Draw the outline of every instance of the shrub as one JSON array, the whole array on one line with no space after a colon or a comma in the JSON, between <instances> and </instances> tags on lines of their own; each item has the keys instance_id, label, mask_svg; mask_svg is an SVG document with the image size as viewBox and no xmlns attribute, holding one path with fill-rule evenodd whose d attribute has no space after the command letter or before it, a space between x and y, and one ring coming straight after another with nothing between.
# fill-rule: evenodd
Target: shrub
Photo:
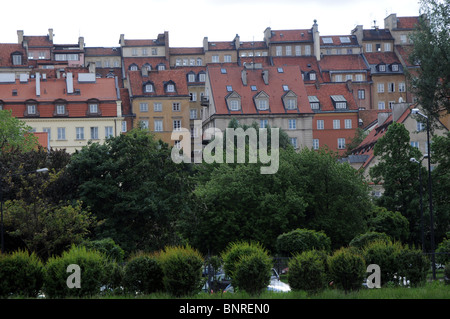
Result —
<instances>
[{"instance_id":1,"label":"shrub","mask_svg":"<svg viewBox=\"0 0 450 319\"><path fill-rule=\"evenodd\" d=\"M445 265L444 274L444 280L446 284L450 284L450 262L449 262Z\"/></svg>"},{"instance_id":2,"label":"shrub","mask_svg":"<svg viewBox=\"0 0 450 319\"><path fill-rule=\"evenodd\" d=\"M265 249L259 243L255 243L240 241L242 242L233 242L229 244L227 248L222 254L223 266L225 273L228 277L233 278L235 269L237 264L242 256L247 255L258 252Z\"/></svg>"},{"instance_id":3,"label":"shrub","mask_svg":"<svg viewBox=\"0 0 450 319\"><path fill-rule=\"evenodd\" d=\"M290 232L282 234L278 236L276 244L278 254L282 256L290 256L296 253L302 253L302 252L315 249L316 250L321 250L329 252L331 248L331 240L325 233L307 229L297 229Z\"/></svg>"},{"instance_id":4,"label":"shrub","mask_svg":"<svg viewBox=\"0 0 450 319\"><path fill-rule=\"evenodd\" d=\"M370 264L375 264L379 265L381 272L381 284L382 286L389 282L398 282L398 279L395 278L401 266L400 263L400 254L403 249L402 245L397 242L388 242L381 240L383 241L375 241L369 244L363 248L362 252L368 266Z\"/></svg>"},{"instance_id":5,"label":"shrub","mask_svg":"<svg viewBox=\"0 0 450 319\"><path fill-rule=\"evenodd\" d=\"M113 261L118 263L122 263L124 260L125 251L118 245L115 243L113 239L109 238L103 238L105 239L90 241L85 244L85 245L88 249L92 249L96 250L100 252Z\"/></svg>"},{"instance_id":6,"label":"shrub","mask_svg":"<svg viewBox=\"0 0 450 319\"><path fill-rule=\"evenodd\" d=\"M250 255L241 255L235 267L234 274L232 279L233 285L236 290L242 290L252 295L258 295L266 289L270 282L272 265L272 259L265 250L261 250L250 253Z\"/></svg>"},{"instance_id":7,"label":"shrub","mask_svg":"<svg viewBox=\"0 0 450 319\"><path fill-rule=\"evenodd\" d=\"M366 267L364 259L361 255L354 253L350 248L341 248L333 253L327 260L328 267L330 275L337 287L346 290L344 291L356 290L361 287L366 273Z\"/></svg>"},{"instance_id":8,"label":"shrub","mask_svg":"<svg viewBox=\"0 0 450 319\"><path fill-rule=\"evenodd\" d=\"M148 294L163 290L163 273L160 261L153 255L140 254L132 257L130 259L124 268L123 281L124 287L127 292Z\"/></svg>"},{"instance_id":9,"label":"shrub","mask_svg":"<svg viewBox=\"0 0 450 319\"><path fill-rule=\"evenodd\" d=\"M362 249L366 246L372 242L376 241L380 241L391 242L391 239L387 234L378 232L366 232L366 233L356 236L349 244L350 247L354 247L358 249Z\"/></svg>"},{"instance_id":10,"label":"shrub","mask_svg":"<svg viewBox=\"0 0 450 319\"><path fill-rule=\"evenodd\" d=\"M450 239L446 238L440 243L439 244L435 252L436 252L436 262L444 265L450 262Z\"/></svg>"},{"instance_id":11,"label":"shrub","mask_svg":"<svg viewBox=\"0 0 450 319\"><path fill-rule=\"evenodd\" d=\"M325 265L326 261L326 254L322 252L314 250L310 250L294 256L289 262L288 283L293 290L303 290L309 293L317 293L325 287L326 283L326 269Z\"/></svg>"},{"instance_id":12,"label":"shrub","mask_svg":"<svg viewBox=\"0 0 450 319\"><path fill-rule=\"evenodd\" d=\"M108 278L110 275L108 271L109 260L102 254L96 251L86 249L86 247L72 246L70 250L66 251L59 257L52 257L48 260L45 268L44 285L44 292L51 298L56 298L90 296L100 293L100 288L108 283ZM67 279L72 274L67 272L67 267L72 264L76 264L80 267L81 277L81 288L69 288L67 285Z\"/></svg>"},{"instance_id":13,"label":"shrub","mask_svg":"<svg viewBox=\"0 0 450 319\"><path fill-rule=\"evenodd\" d=\"M10 254L0 254L0 297L7 297L11 295L16 295L28 297L36 297L41 289L43 284L44 268L43 264L35 253L29 254L28 252L19 250Z\"/></svg>"},{"instance_id":14,"label":"shrub","mask_svg":"<svg viewBox=\"0 0 450 319\"><path fill-rule=\"evenodd\" d=\"M430 267L430 262L429 258L424 255L421 250L412 249L407 247L399 252L398 256L399 264L398 275L402 277L406 277L407 280L409 280L412 286L417 286L421 285L425 283L427 274Z\"/></svg>"},{"instance_id":15,"label":"shrub","mask_svg":"<svg viewBox=\"0 0 450 319\"><path fill-rule=\"evenodd\" d=\"M188 246L184 247L176 246L172 247L168 246L160 253L159 257L164 275L163 280L164 286L167 292L176 297L183 296L192 295L199 292L201 290L203 283L202 274L203 258L198 251Z\"/></svg>"}]
</instances>

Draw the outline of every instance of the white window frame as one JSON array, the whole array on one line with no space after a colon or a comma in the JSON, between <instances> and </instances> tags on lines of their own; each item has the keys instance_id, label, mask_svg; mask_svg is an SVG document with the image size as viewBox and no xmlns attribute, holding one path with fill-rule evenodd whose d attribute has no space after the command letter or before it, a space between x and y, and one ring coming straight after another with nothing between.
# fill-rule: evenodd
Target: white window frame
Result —
<instances>
[{"instance_id":1,"label":"white window frame","mask_svg":"<svg viewBox=\"0 0 450 319\"><path fill-rule=\"evenodd\" d=\"M162 103L160 102L154 102L153 106L154 112L162 112Z\"/></svg>"},{"instance_id":2,"label":"white window frame","mask_svg":"<svg viewBox=\"0 0 450 319\"><path fill-rule=\"evenodd\" d=\"M296 119L289 119L288 126L290 130L294 130L297 129L297 124L296 126L297 122Z\"/></svg>"},{"instance_id":3,"label":"white window frame","mask_svg":"<svg viewBox=\"0 0 450 319\"><path fill-rule=\"evenodd\" d=\"M105 126L105 138L112 137L114 135L113 128L112 126Z\"/></svg>"},{"instance_id":4,"label":"white window frame","mask_svg":"<svg viewBox=\"0 0 450 319\"><path fill-rule=\"evenodd\" d=\"M57 130L57 140L66 140L65 127L58 127Z\"/></svg>"},{"instance_id":5,"label":"white window frame","mask_svg":"<svg viewBox=\"0 0 450 319\"><path fill-rule=\"evenodd\" d=\"M155 120L154 121L154 131L157 132L162 132L163 130L163 120L159 119Z\"/></svg>"},{"instance_id":6,"label":"white window frame","mask_svg":"<svg viewBox=\"0 0 450 319\"><path fill-rule=\"evenodd\" d=\"M338 119L334 119L333 122L333 129L340 129L340 120Z\"/></svg>"},{"instance_id":7,"label":"white window frame","mask_svg":"<svg viewBox=\"0 0 450 319\"><path fill-rule=\"evenodd\" d=\"M344 121L345 129L352 129L352 120L350 119L345 119Z\"/></svg>"},{"instance_id":8,"label":"white window frame","mask_svg":"<svg viewBox=\"0 0 450 319\"><path fill-rule=\"evenodd\" d=\"M92 141L93 140L97 140L99 139L98 128L99 127L94 126L96 127L90 127L90 132Z\"/></svg>"},{"instance_id":9,"label":"white window frame","mask_svg":"<svg viewBox=\"0 0 450 319\"><path fill-rule=\"evenodd\" d=\"M180 131L181 129L181 120L173 120L173 130L176 131Z\"/></svg>"},{"instance_id":10,"label":"white window frame","mask_svg":"<svg viewBox=\"0 0 450 319\"><path fill-rule=\"evenodd\" d=\"M76 127L76 140L83 140L85 139L84 132L84 127Z\"/></svg>"},{"instance_id":11,"label":"white window frame","mask_svg":"<svg viewBox=\"0 0 450 319\"><path fill-rule=\"evenodd\" d=\"M338 149L341 150L346 148L345 139L346 138L339 138L337 139L338 143Z\"/></svg>"},{"instance_id":12,"label":"white window frame","mask_svg":"<svg viewBox=\"0 0 450 319\"><path fill-rule=\"evenodd\" d=\"M314 150L318 150L319 148L319 139L313 139L313 148Z\"/></svg>"},{"instance_id":13,"label":"white window frame","mask_svg":"<svg viewBox=\"0 0 450 319\"><path fill-rule=\"evenodd\" d=\"M317 130L324 130L324 120L317 120L316 124L317 126Z\"/></svg>"},{"instance_id":14,"label":"white window frame","mask_svg":"<svg viewBox=\"0 0 450 319\"><path fill-rule=\"evenodd\" d=\"M140 110L140 112L148 112L148 104L147 102L143 102L139 104Z\"/></svg>"}]
</instances>

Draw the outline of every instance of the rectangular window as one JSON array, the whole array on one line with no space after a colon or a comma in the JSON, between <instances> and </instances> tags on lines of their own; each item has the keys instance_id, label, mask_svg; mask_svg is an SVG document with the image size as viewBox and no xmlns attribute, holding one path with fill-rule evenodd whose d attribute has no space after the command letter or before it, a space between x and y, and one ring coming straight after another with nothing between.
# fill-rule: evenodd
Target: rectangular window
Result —
<instances>
[{"instance_id":1,"label":"rectangular window","mask_svg":"<svg viewBox=\"0 0 450 319\"><path fill-rule=\"evenodd\" d=\"M349 74L347 75L346 76L346 81L350 80L353 81L353 75Z\"/></svg>"},{"instance_id":2,"label":"rectangular window","mask_svg":"<svg viewBox=\"0 0 450 319\"><path fill-rule=\"evenodd\" d=\"M48 138L50 141L52 137L51 136L51 128L43 128L43 132L46 132L48 136Z\"/></svg>"},{"instance_id":3,"label":"rectangular window","mask_svg":"<svg viewBox=\"0 0 450 319\"><path fill-rule=\"evenodd\" d=\"M350 119L345 119L345 129L351 129L352 127L352 120Z\"/></svg>"},{"instance_id":4,"label":"rectangular window","mask_svg":"<svg viewBox=\"0 0 450 319\"><path fill-rule=\"evenodd\" d=\"M161 120L154 120L154 131L157 132L162 132L163 130L163 121Z\"/></svg>"},{"instance_id":5,"label":"rectangular window","mask_svg":"<svg viewBox=\"0 0 450 319\"><path fill-rule=\"evenodd\" d=\"M425 123L418 121L416 121L417 132L420 132L425 130L426 128Z\"/></svg>"},{"instance_id":6,"label":"rectangular window","mask_svg":"<svg viewBox=\"0 0 450 319\"><path fill-rule=\"evenodd\" d=\"M388 84L388 92L391 92L389 93L395 92L395 83L391 82L389 83Z\"/></svg>"},{"instance_id":7,"label":"rectangular window","mask_svg":"<svg viewBox=\"0 0 450 319\"><path fill-rule=\"evenodd\" d=\"M340 120L333 120L333 129L340 129Z\"/></svg>"},{"instance_id":8,"label":"rectangular window","mask_svg":"<svg viewBox=\"0 0 450 319\"><path fill-rule=\"evenodd\" d=\"M190 95L190 101L194 101L193 102L197 101L197 93L195 92L191 92Z\"/></svg>"},{"instance_id":9,"label":"rectangular window","mask_svg":"<svg viewBox=\"0 0 450 319\"><path fill-rule=\"evenodd\" d=\"M335 78L335 82L342 82L342 75L336 75Z\"/></svg>"},{"instance_id":10,"label":"rectangular window","mask_svg":"<svg viewBox=\"0 0 450 319\"><path fill-rule=\"evenodd\" d=\"M367 43L366 46L366 52L372 52L372 44L371 43Z\"/></svg>"},{"instance_id":11,"label":"rectangular window","mask_svg":"<svg viewBox=\"0 0 450 319\"><path fill-rule=\"evenodd\" d=\"M384 51L387 52L391 51L391 44L389 43L385 43L384 46Z\"/></svg>"},{"instance_id":12,"label":"rectangular window","mask_svg":"<svg viewBox=\"0 0 450 319\"><path fill-rule=\"evenodd\" d=\"M76 127L76 139L79 140L83 140L84 138L84 127Z\"/></svg>"},{"instance_id":13,"label":"rectangular window","mask_svg":"<svg viewBox=\"0 0 450 319\"><path fill-rule=\"evenodd\" d=\"M197 119L197 110L195 109L191 109L190 112L190 119Z\"/></svg>"},{"instance_id":14,"label":"rectangular window","mask_svg":"<svg viewBox=\"0 0 450 319\"><path fill-rule=\"evenodd\" d=\"M57 139L60 140L64 140L66 139L65 128L66 127L58 127L57 130Z\"/></svg>"},{"instance_id":15,"label":"rectangular window","mask_svg":"<svg viewBox=\"0 0 450 319\"><path fill-rule=\"evenodd\" d=\"M28 114L36 114L36 105L34 104L30 104L26 106L28 107L27 108Z\"/></svg>"},{"instance_id":16,"label":"rectangular window","mask_svg":"<svg viewBox=\"0 0 450 319\"><path fill-rule=\"evenodd\" d=\"M295 149L299 148L298 147L297 140L297 138L293 137L295 138L290 138L290 142L291 144L294 148Z\"/></svg>"},{"instance_id":17,"label":"rectangular window","mask_svg":"<svg viewBox=\"0 0 450 319\"><path fill-rule=\"evenodd\" d=\"M317 129L319 130L323 130L324 128L324 120L317 120Z\"/></svg>"},{"instance_id":18,"label":"rectangular window","mask_svg":"<svg viewBox=\"0 0 450 319\"><path fill-rule=\"evenodd\" d=\"M158 52L157 48L152 48L152 55L157 55L158 53Z\"/></svg>"},{"instance_id":19,"label":"rectangular window","mask_svg":"<svg viewBox=\"0 0 450 319\"><path fill-rule=\"evenodd\" d=\"M290 46L286 46L285 50L286 48L286 56L291 56L292 54L292 47Z\"/></svg>"},{"instance_id":20,"label":"rectangular window","mask_svg":"<svg viewBox=\"0 0 450 319\"><path fill-rule=\"evenodd\" d=\"M385 109L385 102L383 101L379 101L378 104L378 109L381 110Z\"/></svg>"},{"instance_id":21,"label":"rectangular window","mask_svg":"<svg viewBox=\"0 0 450 319\"><path fill-rule=\"evenodd\" d=\"M239 101L235 100L231 100L230 103L230 110L237 111L235 110L239 110Z\"/></svg>"},{"instance_id":22,"label":"rectangular window","mask_svg":"<svg viewBox=\"0 0 450 319\"><path fill-rule=\"evenodd\" d=\"M384 83L378 83L377 86L377 92L380 93L384 93Z\"/></svg>"},{"instance_id":23,"label":"rectangular window","mask_svg":"<svg viewBox=\"0 0 450 319\"><path fill-rule=\"evenodd\" d=\"M89 109L90 113L94 113L92 114L98 113L98 104L94 103L90 103L92 104L89 104Z\"/></svg>"},{"instance_id":24,"label":"rectangular window","mask_svg":"<svg viewBox=\"0 0 450 319\"><path fill-rule=\"evenodd\" d=\"M166 88L167 92L175 92L175 86L172 84L168 84Z\"/></svg>"},{"instance_id":25,"label":"rectangular window","mask_svg":"<svg viewBox=\"0 0 450 319\"><path fill-rule=\"evenodd\" d=\"M305 48L305 54L306 56L310 56L311 54L311 47L310 45L306 45Z\"/></svg>"},{"instance_id":26,"label":"rectangular window","mask_svg":"<svg viewBox=\"0 0 450 319\"><path fill-rule=\"evenodd\" d=\"M289 119L289 129L292 129L290 130L296 129L296 119Z\"/></svg>"},{"instance_id":27,"label":"rectangular window","mask_svg":"<svg viewBox=\"0 0 450 319\"><path fill-rule=\"evenodd\" d=\"M268 120L266 119L262 120L260 120L260 128L267 128L268 122Z\"/></svg>"},{"instance_id":28,"label":"rectangular window","mask_svg":"<svg viewBox=\"0 0 450 319\"><path fill-rule=\"evenodd\" d=\"M346 145L345 144L345 138L338 138L338 149L345 149Z\"/></svg>"},{"instance_id":29,"label":"rectangular window","mask_svg":"<svg viewBox=\"0 0 450 319\"><path fill-rule=\"evenodd\" d=\"M365 90L363 89L359 89L358 92L358 99L360 100L364 100L365 98Z\"/></svg>"},{"instance_id":30,"label":"rectangular window","mask_svg":"<svg viewBox=\"0 0 450 319\"><path fill-rule=\"evenodd\" d=\"M121 127L121 131L123 132L127 132L127 123L126 121L122 121Z\"/></svg>"},{"instance_id":31,"label":"rectangular window","mask_svg":"<svg viewBox=\"0 0 450 319\"><path fill-rule=\"evenodd\" d=\"M219 56L217 55L213 55L212 58L212 62L215 63L219 63L220 61L219 60Z\"/></svg>"},{"instance_id":32,"label":"rectangular window","mask_svg":"<svg viewBox=\"0 0 450 319\"><path fill-rule=\"evenodd\" d=\"M174 131L178 131L181 130L181 120L173 120L173 129Z\"/></svg>"},{"instance_id":33,"label":"rectangular window","mask_svg":"<svg viewBox=\"0 0 450 319\"><path fill-rule=\"evenodd\" d=\"M314 150L318 150L319 148L319 139L313 139L313 148Z\"/></svg>"},{"instance_id":34,"label":"rectangular window","mask_svg":"<svg viewBox=\"0 0 450 319\"><path fill-rule=\"evenodd\" d=\"M148 103L140 103L140 112L148 112Z\"/></svg>"},{"instance_id":35,"label":"rectangular window","mask_svg":"<svg viewBox=\"0 0 450 319\"><path fill-rule=\"evenodd\" d=\"M400 82L398 85L398 91L401 92L405 92L406 90L406 86L404 82Z\"/></svg>"},{"instance_id":36,"label":"rectangular window","mask_svg":"<svg viewBox=\"0 0 450 319\"><path fill-rule=\"evenodd\" d=\"M162 103L158 102L154 102L154 112L162 112Z\"/></svg>"},{"instance_id":37,"label":"rectangular window","mask_svg":"<svg viewBox=\"0 0 450 319\"><path fill-rule=\"evenodd\" d=\"M188 77L188 82L195 82L195 74L189 74Z\"/></svg>"},{"instance_id":38,"label":"rectangular window","mask_svg":"<svg viewBox=\"0 0 450 319\"><path fill-rule=\"evenodd\" d=\"M13 65L21 65L22 63L22 56L20 55L14 55L12 56L13 60Z\"/></svg>"},{"instance_id":39,"label":"rectangular window","mask_svg":"<svg viewBox=\"0 0 450 319\"><path fill-rule=\"evenodd\" d=\"M364 81L363 80L363 75L361 74L356 74L355 77L355 81L360 82Z\"/></svg>"},{"instance_id":40,"label":"rectangular window","mask_svg":"<svg viewBox=\"0 0 450 319\"><path fill-rule=\"evenodd\" d=\"M282 56L282 46L276 46L276 56Z\"/></svg>"},{"instance_id":41,"label":"rectangular window","mask_svg":"<svg viewBox=\"0 0 450 319\"><path fill-rule=\"evenodd\" d=\"M286 108L290 110L298 108L297 107L297 100L292 98L291 98L286 100L287 102L287 104Z\"/></svg>"},{"instance_id":42,"label":"rectangular window","mask_svg":"<svg viewBox=\"0 0 450 319\"><path fill-rule=\"evenodd\" d=\"M414 147L419 148L419 142L417 141L412 141L411 140L410 145Z\"/></svg>"},{"instance_id":43,"label":"rectangular window","mask_svg":"<svg viewBox=\"0 0 450 319\"><path fill-rule=\"evenodd\" d=\"M262 100L258 100L258 109L261 110L267 110L269 107L268 100L264 99L260 99Z\"/></svg>"},{"instance_id":44,"label":"rectangular window","mask_svg":"<svg viewBox=\"0 0 450 319\"><path fill-rule=\"evenodd\" d=\"M113 127L111 126L106 126L105 129L105 138L112 137L113 135Z\"/></svg>"},{"instance_id":45,"label":"rectangular window","mask_svg":"<svg viewBox=\"0 0 450 319\"><path fill-rule=\"evenodd\" d=\"M98 139L98 127L91 127L90 130L91 135L91 139Z\"/></svg>"},{"instance_id":46,"label":"rectangular window","mask_svg":"<svg viewBox=\"0 0 450 319\"><path fill-rule=\"evenodd\" d=\"M295 47L295 55L297 56L301 56L301 47L302 46L298 45L296 46Z\"/></svg>"},{"instance_id":47,"label":"rectangular window","mask_svg":"<svg viewBox=\"0 0 450 319\"><path fill-rule=\"evenodd\" d=\"M225 55L224 58L224 62L231 62L231 55Z\"/></svg>"},{"instance_id":48,"label":"rectangular window","mask_svg":"<svg viewBox=\"0 0 450 319\"><path fill-rule=\"evenodd\" d=\"M179 102L176 102L172 103L172 110L178 112L182 109L180 109L180 104Z\"/></svg>"}]
</instances>

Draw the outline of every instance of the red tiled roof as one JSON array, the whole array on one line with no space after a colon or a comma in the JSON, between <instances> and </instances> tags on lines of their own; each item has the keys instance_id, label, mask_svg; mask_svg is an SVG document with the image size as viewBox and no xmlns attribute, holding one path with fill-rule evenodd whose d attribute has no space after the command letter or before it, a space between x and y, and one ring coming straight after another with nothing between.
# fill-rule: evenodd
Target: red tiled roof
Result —
<instances>
[{"instance_id":1,"label":"red tiled roof","mask_svg":"<svg viewBox=\"0 0 450 319\"><path fill-rule=\"evenodd\" d=\"M29 47L52 47L53 45L53 41L50 41L48 36L25 36L23 37L24 41L27 41Z\"/></svg>"},{"instance_id":2,"label":"red tiled roof","mask_svg":"<svg viewBox=\"0 0 450 319\"><path fill-rule=\"evenodd\" d=\"M395 47L397 54L398 52L399 57L404 63L407 67L410 67L417 66L410 63L409 59L409 55L411 52L413 48L413 46L407 45L396 45Z\"/></svg>"},{"instance_id":3,"label":"red tiled roof","mask_svg":"<svg viewBox=\"0 0 450 319\"><path fill-rule=\"evenodd\" d=\"M369 64L373 65L377 65L381 63L389 64L396 63L400 63L400 61L397 56L394 52L373 52L371 53L364 53L364 55Z\"/></svg>"},{"instance_id":4,"label":"red tiled roof","mask_svg":"<svg viewBox=\"0 0 450 319\"><path fill-rule=\"evenodd\" d=\"M254 57L256 56L250 57L246 56L248 57L239 57L240 63L240 65L255 63L256 64L263 64L261 65L265 67L267 66L271 66L270 59L270 57L266 56L260 56Z\"/></svg>"},{"instance_id":5,"label":"red tiled roof","mask_svg":"<svg viewBox=\"0 0 450 319\"><path fill-rule=\"evenodd\" d=\"M384 110L370 109L368 110L360 110L359 112L359 116L363 123L363 129L368 127L377 122L379 112L380 113L391 113L391 110Z\"/></svg>"},{"instance_id":6,"label":"red tiled roof","mask_svg":"<svg viewBox=\"0 0 450 319\"><path fill-rule=\"evenodd\" d=\"M19 52L22 53L22 56L24 64L26 64L27 57L24 49L21 44L17 44L1 43L0 46L0 67L8 67L12 66L12 61L11 54L15 52Z\"/></svg>"},{"instance_id":7,"label":"red tiled roof","mask_svg":"<svg viewBox=\"0 0 450 319\"><path fill-rule=\"evenodd\" d=\"M353 55L327 55L323 56L319 62L319 65L322 71L339 70L368 70L369 66L366 63L361 55L351 54Z\"/></svg>"},{"instance_id":8,"label":"red tiled roof","mask_svg":"<svg viewBox=\"0 0 450 319\"><path fill-rule=\"evenodd\" d=\"M251 49L268 49L266 42L262 41L247 41L245 42L241 42L239 48L240 49L248 50Z\"/></svg>"},{"instance_id":9,"label":"red tiled roof","mask_svg":"<svg viewBox=\"0 0 450 319\"><path fill-rule=\"evenodd\" d=\"M179 47L177 48L169 48L170 55L193 55L204 54L203 48L201 47Z\"/></svg>"},{"instance_id":10,"label":"red tiled roof","mask_svg":"<svg viewBox=\"0 0 450 319\"><path fill-rule=\"evenodd\" d=\"M299 66L302 72L308 73L312 71L315 71L320 83L324 81L322 77L317 59L313 56L297 56L295 57L273 57L272 60L274 66Z\"/></svg>"},{"instance_id":11,"label":"red tiled roof","mask_svg":"<svg viewBox=\"0 0 450 319\"><path fill-rule=\"evenodd\" d=\"M346 83L325 83L317 86L313 84L309 84L305 85L308 96L316 96L320 103L321 111L335 111L335 108L332 102L331 96L340 95L344 97L347 102L347 110L358 110L358 107L354 99L353 93L348 90Z\"/></svg>"},{"instance_id":12,"label":"red tiled roof","mask_svg":"<svg viewBox=\"0 0 450 319\"><path fill-rule=\"evenodd\" d=\"M121 48L119 47L89 47L85 48L85 55L88 56L120 56L121 54Z\"/></svg>"},{"instance_id":13,"label":"red tiled roof","mask_svg":"<svg viewBox=\"0 0 450 319\"><path fill-rule=\"evenodd\" d=\"M208 42L208 50L211 51L232 50L235 50L234 42Z\"/></svg>"},{"instance_id":14,"label":"red tiled roof","mask_svg":"<svg viewBox=\"0 0 450 319\"><path fill-rule=\"evenodd\" d=\"M186 71L176 69L174 70L150 71L148 76L143 77L140 71L128 71L129 83L130 83L131 91L132 96L172 96L189 95L187 86ZM173 81L176 87L176 92L172 93L166 93L164 90L164 83L168 82ZM148 82L148 81L152 82L154 86L154 93L143 93L143 87L144 83Z\"/></svg>"},{"instance_id":15,"label":"red tiled roof","mask_svg":"<svg viewBox=\"0 0 450 319\"><path fill-rule=\"evenodd\" d=\"M247 77L247 85L244 87L241 77L241 71L245 69L242 67L226 67L226 74L222 74L221 67L214 67L208 66L208 73L211 85L211 99L214 99L214 103L216 110L216 114L270 114L299 113L312 113L309 104L304 84L301 76L301 72L299 66L283 66L283 73L278 73L277 67L266 67L262 69L246 69ZM283 85L287 85L289 89L297 95L298 105L298 110L290 110L286 111L283 105L282 98L287 92L283 90ZM237 93L241 98L241 104L242 110L238 111L229 111L227 107L226 98L230 93L227 89L227 86L231 86L233 91ZM269 111L257 111L254 102L254 97L262 91L266 93L269 97ZM263 70L268 70L268 86L264 83L262 75ZM252 91L252 86L256 86L256 91Z\"/></svg>"},{"instance_id":16,"label":"red tiled roof","mask_svg":"<svg viewBox=\"0 0 450 319\"><path fill-rule=\"evenodd\" d=\"M272 30L272 35L270 39L271 44L272 43L283 42L313 42L313 38L312 31L311 29L302 29L298 30Z\"/></svg>"},{"instance_id":17,"label":"red tiled roof","mask_svg":"<svg viewBox=\"0 0 450 319\"><path fill-rule=\"evenodd\" d=\"M169 67L169 63L165 57L125 57L127 58L123 58L125 70L129 70L130 65L135 64L137 65L139 70L141 70L143 65L147 64L147 63L151 65L152 69L156 69L156 66L160 64L164 64L167 70Z\"/></svg>"},{"instance_id":18,"label":"red tiled roof","mask_svg":"<svg viewBox=\"0 0 450 319\"><path fill-rule=\"evenodd\" d=\"M398 17L397 20L397 29L414 29L416 25L417 25L419 21L419 17L417 16L413 17Z\"/></svg>"},{"instance_id":19,"label":"red tiled roof","mask_svg":"<svg viewBox=\"0 0 450 319\"><path fill-rule=\"evenodd\" d=\"M335 35L327 36L329 35L325 36L320 36L320 45L325 47L330 46L359 46L356 36L352 35ZM330 38L332 39L332 43L324 43L324 38ZM342 43L341 38L347 38L351 41L349 42L343 42Z\"/></svg>"}]
</instances>

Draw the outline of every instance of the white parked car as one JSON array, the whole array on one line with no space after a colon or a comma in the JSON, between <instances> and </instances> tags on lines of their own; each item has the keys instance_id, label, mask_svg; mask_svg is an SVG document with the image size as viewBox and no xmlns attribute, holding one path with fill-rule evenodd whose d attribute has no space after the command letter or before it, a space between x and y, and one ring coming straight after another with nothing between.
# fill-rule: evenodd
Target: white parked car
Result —
<instances>
[{"instance_id":1,"label":"white parked car","mask_svg":"<svg viewBox=\"0 0 450 319\"><path fill-rule=\"evenodd\" d=\"M273 267L272 270L272 274L269 285L268 285L267 289L268 291L279 292L287 292L291 291L291 289L289 285L281 281L279 276L277 272ZM229 292L233 293L234 289L232 285L230 284L225 288L224 292Z\"/></svg>"}]
</instances>

